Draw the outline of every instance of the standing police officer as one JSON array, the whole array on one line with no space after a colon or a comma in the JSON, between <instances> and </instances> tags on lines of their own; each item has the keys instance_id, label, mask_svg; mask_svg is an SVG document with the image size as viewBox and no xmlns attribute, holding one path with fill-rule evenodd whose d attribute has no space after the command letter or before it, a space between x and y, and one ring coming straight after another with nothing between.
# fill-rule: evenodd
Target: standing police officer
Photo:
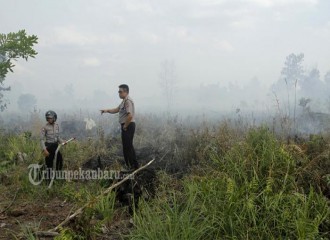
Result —
<instances>
[{"instance_id":1,"label":"standing police officer","mask_svg":"<svg viewBox=\"0 0 330 240\"><path fill-rule=\"evenodd\" d=\"M46 124L41 130L40 141L42 150L45 157L45 161L48 172L50 174L50 169L54 168L53 167L53 163L55 155L55 153L59 143L63 143L64 141L61 137L60 139L59 130L59 126L56 122L57 118L57 114L54 111L50 110L48 111L47 111L45 115L47 123ZM59 151L57 155L56 170L62 170L63 164L63 160L62 156L60 152ZM48 175L48 179L49 177L50 175Z\"/></svg>"},{"instance_id":2,"label":"standing police officer","mask_svg":"<svg viewBox=\"0 0 330 240\"><path fill-rule=\"evenodd\" d=\"M135 130L135 110L134 103L132 99L129 95L129 88L127 84L123 84L119 86L119 98L123 99L119 106L113 109L106 109L100 110L101 114L106 113L119 113L119 122L121 125L121 134L123 149L124 158L127 166L132 169L138 169L139 165L136 159L135 148L134 150L133 141Z\"/></svg>"}]
</instances>

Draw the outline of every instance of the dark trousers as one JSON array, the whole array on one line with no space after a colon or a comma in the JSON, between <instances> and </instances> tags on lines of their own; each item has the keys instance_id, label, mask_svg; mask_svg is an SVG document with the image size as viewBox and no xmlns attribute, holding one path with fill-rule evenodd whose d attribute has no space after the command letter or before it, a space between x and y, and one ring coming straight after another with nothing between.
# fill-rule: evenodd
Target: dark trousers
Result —
<instances>
[{"instance_id":1,"label":"dark trousers","mask_svg":"<svg viewBox=\"0 0 330 240\"><path fill-rule=\"evenodd\" d=\"M128 126L126 130L123 129L124 124L121 124L121 134L123 149L123 153L126 165L130 168L132 168L137 169L139 166L138 161L137 163L135 151L133 144L133 140L135 131L135 122L131 122Z\"/></svg>"},{"instance_id":2,"label":"dark trousers","mask_svg":"<svg viewBox=\"0 0 330 240\"><path fill-rule=\"evenodd\" d=\"M53 167L54 160L55 156L56 148L57 150L58 144L56 143L45 143L48 153L49 151L49 156L45 157L45 161L48 172L48 174L50 174L50 169L54 168ZM62 170L63 164L63 159L61 154L60 151L58 151L56 165L56 170ZM51 175L47 175L49 176Z\"/></svg>"}]
</instances>

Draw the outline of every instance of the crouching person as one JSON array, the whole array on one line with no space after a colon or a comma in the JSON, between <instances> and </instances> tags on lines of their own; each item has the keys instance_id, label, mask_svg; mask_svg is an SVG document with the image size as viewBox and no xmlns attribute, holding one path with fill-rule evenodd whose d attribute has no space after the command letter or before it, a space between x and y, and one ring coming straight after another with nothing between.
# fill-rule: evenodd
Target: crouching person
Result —
<instances>
[{"instance_id":1,"label":"crouching person","mask_svg":"<svg viewBox=\"0 0 330 240\"><path fill-rule=\"evenodd\" d=\"M41 130L41 134L40 138L41 146L45 158L46 169L47 168L45 179L49 181L52 177L51 175L54 162L55 154L57 148L59 144L63 143L64 141L60 136L59 126L56 122L57 118L57 115L54 111L48 110L45 115L47 123L46 124ZM58 150L56 164L56 169L57 171L62 170L63 166L63 158L60 152Z\"/></svg>"}]
</instances>

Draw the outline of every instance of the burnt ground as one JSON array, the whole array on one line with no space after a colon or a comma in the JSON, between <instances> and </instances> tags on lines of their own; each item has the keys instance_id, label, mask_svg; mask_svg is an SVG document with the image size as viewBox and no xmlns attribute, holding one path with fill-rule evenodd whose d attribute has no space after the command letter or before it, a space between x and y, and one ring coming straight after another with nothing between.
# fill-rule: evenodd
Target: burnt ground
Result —
<instances>
[{"instance_id":1,"label":"burnt ground","mask_svg":"<svg viewBox=\"0 0 330 240\"><path fill-rule=\"evenodd\" d=\"M0 187L0 239L25 239L28 234L28 230L46 231L55 227L60 223L71 213L79 207L76 202L63 196L55 196L52 192L43 199L42 194L47 194L45 187L39 190L42 197L38 196L34 199L27 193L22 191L19 186L10 183L9 179L7 184L4 178ZM129 229L133 226L130 221L131 217L126 209L117 203L114 217L112 221L104 226L104 230L97 239L123 239L120 235L129 233ZM110 158L106 156L96 156L88 159L82 164L82 168L86 169L109 168L114 162L119 160L122 165L124 162L121 151L119 151ZM140 164L143 165L151 159L160 155L151 148L143 148L136 151ZM77 186L87 184L84 182L76 182ZM39 237L39 239L51 239L54 237ZM160 165L156 165L156 168L160 169ZM95 219L91 219L92 226ZM72 227L72 223L67 226Z\"/></svg>"},{"instance_id":2,"label":"burnt ground","mask_svg":"<svg viewBox=\"0 0 330 240\"><path fill-rule=\"evenodd\" d=\"M0 188L0 239L24 239L27 234L25 229L35 229L39 231L46 231L53 228L63 221L68 215L78 208L77 203L62 196L48 196L44 199L39 197L35 199L26 198L27 194L20 191L16 192L17 186L2 184ZM163 170L170 174L187 173L187 168L185 164L177 163L172 153L163 151L150 147L141 147L136 149L137 158L140 164L143 165L155 157L156 161L150 166L154 171ZM115 215L113 221L104 226L104 233L100 235L97 239L121 239L119 235L128 233L132 225L128 211L118 206L115 211ZM96 155L85 160L81 166L84 169L110 168L116 162L123 166L124 164L121 147L118 147L116 152L111 154L111 156L103 155ZM41 239L53 239L51 238L38 238ZM83 181L78 184L85 184ZM4 178L0 181L4 183Z\"/></svg>"},{"instance_id":3,"label":"burnt ground","mask_svg":"<svg viewBox=\"0 0 330 240\"><path fill-rule=\"evenodd\" d=\"M33 228L44 229L44 230L53 228L58 224L65 218L72 208L73 204L69 203L62 199L56 198L56 197L44 202L39 202L29 201L19 196L21 194L19 192L17 198L13 203L12 201L14 200L9 198L10 194L2 192L1 198L6 200L1 202L5 204L8 200L12 204L10 208L6 211L0 214L0 239L14 239L14 235L19 238L24 230L24 225Z\"/></svg>"},{"instance_id":4,"label":"burnt ground","mask_svg":"<svg viewBox=\"0 0 330 240\"><path fill-rule=\"evenodd\" d=\"M55 227L63 221L68 215L73 213L78 207L75 203L70 202L63 198L59 197L48 198L43 201L39 200L35 201L32 199L26 199L20 191L14 193L9 190L5 191L2 191L0 195L2 213L0 213L0 239L25 239L28 234L27 229L39 231L47 231ZM103 230L96 239L113 239L111 240L121 239L121 234L128 234L129 230L133 225L130 221L131 216L125 210L125 209L116 204L116 210L112 221L107 223L104 226ZM40 237L37 239L53 239L53 237ZM71 227L76 223L72 222L67 224L66 226ZM93 226L95 219L91 219L89 224Z\"/></svg>"},{"instance_id":5,"label":"burnt ground","mask_svg":"<svg viewBox=\"0 0 330 240\"><path fill-rule=\"evenodd\" d=\"M160 150L148 146L142 147L136 149L137 160L141 166L147 163L155 157L155 162L150 167L156 171L164 171L169 174L180 178L189 172L189 168L192 164L191 159L176 159L174 151L170 151ZM115 153L110 156L102 155L96 155L86 160L82 165L82 169L93 169L95 170L99 168L102 169L111 167L117 160L122 166L126 166L125 165L121 148L119 148Z\"/></svg>"}]
</instances>

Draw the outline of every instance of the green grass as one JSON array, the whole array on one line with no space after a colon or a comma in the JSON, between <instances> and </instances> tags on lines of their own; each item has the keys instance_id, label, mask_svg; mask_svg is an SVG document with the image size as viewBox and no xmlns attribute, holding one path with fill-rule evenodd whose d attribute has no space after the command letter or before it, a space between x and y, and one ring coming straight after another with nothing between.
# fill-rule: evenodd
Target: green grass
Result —
<instances>
[{"instance_id":1,"label":"green grass","mask_svg":"<svg viewBox=\"0 0 330 240\"><path fill-rule=\"evenodd\" d=\"M318 136L313 136L306 145L307 151L298 153L291 150L290 146L279 141L265 128L254 128L245 132L237 131L225 123L212 130L208 127L185 133L181 132L171 140L156 139L175 148L169 163L177 164L178 168L186 170L189 164L194 164L181 180L164 172L158 172L159 185L156 197L150 201L141 200L133 216L134 225L123 238L134 239L329 239L330 229L329 201L323 195L324 190L329 188L329 148L326 140ZM73 182L57 181L50 190L46 185L34 186L29 182L27 166L31 163L42 163L43 159L38 140L26 134L15 136L0 136L0 176L7 176L6 185L0 188L8 191L19 188L19 197L28 201L48 201L55 197L74 203L76 209L91 200L103 190L102 181ZM55 239L79 239L94 238L100 234L102 226L111 224L114 219L116 209L114 194L109 194L93 204L75 221L75 226L67 226L61 230L60 235ZM107 154L115 149L107 149L105 144L97 140L82 142L77 141L69 144L62 150L66 168L78 168L84 160L97 153ZM25 152L28 158L22 163L15 161L16 152ZM27 238L32 236L30 231L24 231ZM169 131L165 138L169 137L169 132L176 135L175 131Z\"/></svg>"},{"instance_id":2,"label":"green grass","mask_svg":"<svg viewBox=\"0 0 330 240\"><path fill-rule=\"evenodd\" d=\"M204 157L209 157L213 167L197 176L188 176L183 181L183 189L179 191L169 191L165 200L161 198L156 199L151 203L141 202L140 207L134 218L135 227L126 239L321 239L327 236L328 232L320 232L320 228L329 218L329 210L328 203L325 197L310 188L307 194L300 192L295 180L296 160L265 128L250 130L245 139L234 146L223 155L218 155L213 152L207 153Z\"/></svg>"}]
</instances>

